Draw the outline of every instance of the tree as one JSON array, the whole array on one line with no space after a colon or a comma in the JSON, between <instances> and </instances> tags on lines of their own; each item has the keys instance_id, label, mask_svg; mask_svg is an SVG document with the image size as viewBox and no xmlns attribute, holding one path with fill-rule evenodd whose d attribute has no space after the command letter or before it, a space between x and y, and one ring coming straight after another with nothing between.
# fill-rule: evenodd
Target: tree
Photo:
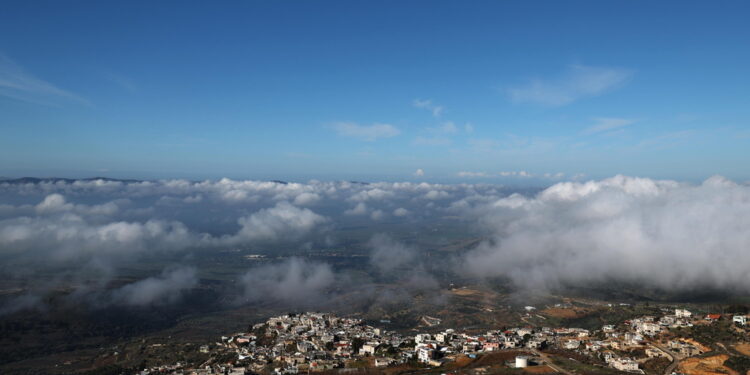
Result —
<instances>
[{"instance_id":1,"label":"tree","mask_svg":"<svg viewBox=\"0 0 750 375\"><path fill-rule=\"evenodd\" d=\"M355 353L359 352L359 351L365 343L365 341L361 338L358 337L353 339L351 344L353 352Z\"/></svg>"}]
</instances>

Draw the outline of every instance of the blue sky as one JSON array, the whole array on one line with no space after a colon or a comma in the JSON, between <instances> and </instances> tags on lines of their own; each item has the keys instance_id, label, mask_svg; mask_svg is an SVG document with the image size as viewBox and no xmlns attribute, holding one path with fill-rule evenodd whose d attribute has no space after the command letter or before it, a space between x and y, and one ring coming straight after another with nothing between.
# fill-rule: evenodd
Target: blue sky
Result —
<instances>
[{"instance_id":1,"label":"blue sky","mask_svg":"<svg viewBox=\"0 0 750 375\"><path fill-rule=\"evenodd\" d=\"M737 180L750 180L750 31L747 25L750 8L748 2L659 2L635 1L603 2L513 1L439 2L435 1L351 2L133 2L32 1L5 3L0 23L0 176L96 176L150 178L201 178L413 180L546 184L563 179L604 177L618 174L697 181L718 173Z\"/></svg>"}]
</instances>

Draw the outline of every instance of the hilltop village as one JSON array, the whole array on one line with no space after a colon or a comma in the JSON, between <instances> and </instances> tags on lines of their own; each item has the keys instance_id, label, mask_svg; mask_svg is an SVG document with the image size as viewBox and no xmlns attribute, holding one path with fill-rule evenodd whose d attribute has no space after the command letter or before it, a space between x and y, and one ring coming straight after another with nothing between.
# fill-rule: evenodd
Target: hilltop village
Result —
<instances>
[{"instance_id":1,"label":"hilltop village","mask_svg":"<svg viewBox=\"0 0 750 375\"><path fill-rule=\"evenodd\" d=\"M667 310L660 316L645 316L625 321L617 325L605 325L594 331L578 328L535 327L529 326L486 331L477 335L450 329L411 335L404 335L365 324L363 320L311 312L278 316L252 326L250 331L222 337L216 343L200 346L200 352L209 355L207 360L195 367L180 363L169 366L161 366L143 370L141 374L272 374L276 375L338 371L347 372L398 368L437 374L474 374L505 373L497 370L509 370L513 373L557 373L572 374L578 372L559 362L574 361L599 370L594 373L645 373L643 367L650 360L662 358L659 373L677 374L679 369L687 366L692 359L713 355L723 358L719 366L730 357L743 354L725 348L723 353L711 353L714 349L690 337L683 337L673 332L696 326L710 326L721 321L748 346L747 316L711 314L699 316L686 309ZM485 366L464 366L483 357L496 358ZM438 318L424 317L427 326L441 324ZM532 317L535 308L527 305L525 314ZM737 373L726 367L726 374Z\"/></svg>"}]
</instances>

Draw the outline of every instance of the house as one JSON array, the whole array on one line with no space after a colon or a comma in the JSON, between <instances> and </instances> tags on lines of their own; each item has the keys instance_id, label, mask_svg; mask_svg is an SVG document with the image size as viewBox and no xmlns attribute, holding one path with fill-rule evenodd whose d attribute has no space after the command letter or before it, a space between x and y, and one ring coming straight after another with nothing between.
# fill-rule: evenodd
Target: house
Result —
<instances>
[{"instance_id":1,"label":"house","mask_svg":"<svg viewBox=\"0 0 750 375\"><path fill-rule=\"evenodd\" d=\"M378 367L384 367L388 366L394 362L395 361L391 358L376 358L375 361L375 366Z\"/></svg>"},{"instance_id":2,"label":"house","mask_svg":"<svg viewBox=\"0 0 750 375\"><path fill-rule=\"evenodd\" d=\"M361 347L359 351L361 355L374 355L377 347L377 344L368 342Z\"/></svg>"},{"instance_id":3,"label":"house","mask_svg":"<svg viewBox=\"0 0 750 375\"><path fill-rule=\"evenodd\" d=\"M661 332L661 326L658 324L649 322L646 322L638 324L637 328L637 332L650 336L652 336L656 335Z\"/></svg>"},{"instance_id":4,"label":"house","mask_svg":"<svg viewBox=\"0 0 750 375\"><path fill-rule=\"evenodd\" d=\"M562 342L562 347L565 349L573 350L578 348L580 346L581 342L577 340L570 339Z\"/></svg>"},{"instance_id":5,"label":"house","mask_svg":"<svg viewBox=\"0 0 750 375\"><path fill-rule=\"evenodd\" d=\"M747 324L747 316L745 315L735 315L732 320L734 324L735 323L740 325L744 325L743 326Z\"/></svg>"},{"instance_id":6,"label":"house","mask_svg":"<svg viewBox=\"0 0 750 375\"><path fill-rule=\"evenodd\" d=\"M431 340L431 335L429 334L416 334L414 338L415 343L419 344L427 341Z\"/></svg>"},{"instance_id":7,"label":"house","mask_svg":"<svg viewBox=\"0 0 750 375\"><path fill-rule=\"evenodd\" d=\"M529 348L536 349L540 349L545 343L547 341L541 338L532 338L526 343L526 347Z\"/></svg>"},{"instance_id":8,"label":"house","mask_svg":"<svg viewBox=\"0 0 750 375\"><path fill-rule=\"evenodd\" d=\"M720 320L721 316L721 314L707 314L705 318L706 321L716 321Z\"/></svg>"},{"instance_id":9,"label":"house","mask_svg":"<svg viewBox=\"0 0 750 375\"><path fill-rule=\"evenodd\" d=\"M492 351L499 350L500 348L500 343L498 342L484 342L482 345L483 351Z\"/></svg>"},{"instance_id":10,"label":"house","mask_svg":"<svg viewBox=\"0 0 750 375\"><path fill-rule=\"evenodd\" d=\"M697 355L702 354L701 350L695 346L689 344L685 344L681 346L680 350L680 354L686 357L689 357Z\"/></svg>"},{"instance_id":11,"label":"house","mask_svg":"<svg viewBox=\"0 0 750 375\"><path fill-rule=\"evenodd\" d=\"M617 358L610 362L610 365L616 369L622 371L635 371L635 372L639 371L639 367L638 362L628 358Z\"/></svg>"},{"instance_id":12,"label":"house","mask_svg":"<svg viewBox=\"0 0 750 375\"><path fill-rule=\"evenodd\" d=\"M674 324L675 324L676 320L675 316L670 315L666 315L659 319L659 324L665 326L670 326Z\"/></svg>"},{"instance_id":13,"label":"house","mask_svg":"<svg viewBox=\"0 0 750 375\"><path fill-rule=\"evenodd\" d=\"M516 334L521 337L525 336L525 335L529 334L529 335L533 333L533 330L530 328L521 328L516 331Z\"/></svg>"},{"instance_id":14,"label":"house","mask_svg":"<svg viewBox=\"0 0 750 375\"><path fill-rule=\"evenodd\" d=\"M424 363L429 363L431 359L433 359L435 355L435 350L429 347L425 346L418 349L417 350L417 356L418 360Z\"/></svg>"},{"instance_id":15,"label":"house","mask_svg":"<svg viewBox=\"0 0 750 375\"><path fill-rule=\"evenodd\" d=\"M693 313L686 309L675 309L675 316L678 318L691 318Z\"/></svg>"},{"instance_id":16,"label":"house","mask_svg":"<svg viewBox=\"0 0 750 375\"><path fill-rule=\"evenodd\" d=\"M661 350L654 348L647 348L645 349L645 353L649 358L666 357L668 355Z\"/></svg>"}]
</instances>

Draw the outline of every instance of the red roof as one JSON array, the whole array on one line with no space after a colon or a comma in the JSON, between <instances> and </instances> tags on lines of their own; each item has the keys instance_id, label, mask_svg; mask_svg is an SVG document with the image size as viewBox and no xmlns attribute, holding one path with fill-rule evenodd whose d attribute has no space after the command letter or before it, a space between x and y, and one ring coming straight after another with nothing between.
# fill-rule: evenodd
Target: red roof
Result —
<instances>
[{"instance_id":1,"label":"red roof","mask_svg":"<svg viewBox=\"0 0 750 375\"><path fill-rule=\"evenodd\" d=\"M713 320L719 320L721 316L721 314L709 314L705 317L708 319Z\"/></svg>"}]
</instances>

